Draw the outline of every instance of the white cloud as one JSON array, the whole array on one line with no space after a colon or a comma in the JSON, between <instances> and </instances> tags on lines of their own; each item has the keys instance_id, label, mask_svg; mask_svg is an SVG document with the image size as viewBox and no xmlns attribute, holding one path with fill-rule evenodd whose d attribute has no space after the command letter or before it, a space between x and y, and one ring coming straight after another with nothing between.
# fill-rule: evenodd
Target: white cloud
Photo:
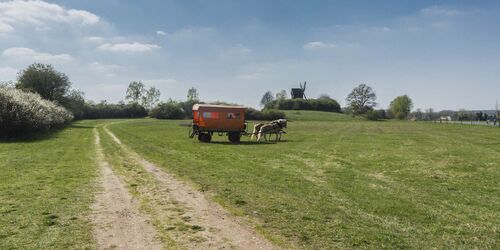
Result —
<instances>
[{"instance_id":1,"label":"white cloud","mask_svg":"<svg viewBox=\"0 0 500 250\"><path fill-rule=\"evenodd\" d=\"M312 50L315 49L320 49L335 48L336 46L335 44L331 43L326 43L318 41L312 41L314 42L309 42L305 44L304 45L304 49Z\"/></svg>"},{"instance_id":2,"label":"white cloud","mask_svg":"<svg viewBox=\"0 0 500 250\"><path fill-rule=\"evenodd\" d=\"M68 10L59 5L37 0L29 1L13 0L15 1L0 2L0 22L11 25L32 25L40 29L45 29L49 28L51 23L61 23L81 25L93 25L98 23L100 19L99 16L84 10L78 10L72 9Z\"/></svg>"},{"instance_id":3,"label":"white cloud","mask_svg":"<svg viewBox=\"0 0 500 250\"><path fill-rule=\"evenodd\" d=\"M87 37L87 40L93 42L99 43L105 40L103 39L105 38L97 36L93 36L91 37Z\"/></svg>"},{"instance_id":4,"label":"white cloud","mask_svg":"<svg viewBox=\"0 0 500 250\"><path fill-rule=\"evenodd\" d=\"M0 21L0 34L4 33L8 33L14 31L14 27L13 27L10 25L6 23L4 23Z\"/></svg>"},{"instance_id":5,"label":"white cloud","mask_svg":"<svg viewBox=\"0 0 500 250\"><path fill-rule=\"evenodd\" d=\"M448 16L454 16L466 14L464 12L456 9L444 7L442 6L431 6L426 8L425 8L420 11L421 13L429 15Z\"/></svg>"},{"instance_id":6,"label":"white cloud","mask_svg":"<svg viewBox=\"0 0 500 250\"><path fill-rule=\"evenodd\" d=\"M25 60L33 62L33 61L42 62L67 62L73 60L72 56L68 54L54 54L39 52L29 48L19 47L10 47L12 48L5 49L2 54L3 56L8 57L15 60Z\"/></svg>"},{"instance_id":7,"label":"white cloud","mask_svg":"<svg viewBox=\"0 0 500 250\"><path fill-rule=\"evenodd\" d=\"M89 68L90 68L95 71L111 72L112 71L121 70L125 68L124 66L113 64L107 64L99 62L93 62L88 64Z\"/></svg>"},{"instance_id":8,"label":"white cloud","mask_svg":"<svg viewBox=\"0 0 500 250\"><path fill-rule=\"evenodd\" d=\"M0 67L0 81L7 81L14 80L16 77L19 70L11 67Z\"/></svg>"},{"instance_id":9,"label":"white cloud","mask_svg":"<svg viewBox=\"0 0 500 250\"><path fill-rule=\"evenodd\" d=\"M99 22L100 18L96 15L87 11L71 9L72 10L68 10L68 18L80 23L84 25L91 25L95 24Z\"/></svg>"},{"instance_id":10,"label":"white cloud","mask_svg":"<svg viewBox=\"0 0 500 250\"><path fill-rule=\"evenodd\" d=\"M165 36L168 34L166 32L159 30L155 32L157 33L156 34L159 36Z\"/></svg>"},{"instance_id":11,"label":"white cloud","mask_svg":"<svg viewBox=\"0 0 500 250\"><path fill-rule=\"evenodd\" d=\"M109 43L103 44L97 48L104 51L115 52L136 53L146 52L150 52L155 49L159 49L161 47L160 46L153 44L146 44L136 42L132 43Z\"/></svg>"}]
</instances>

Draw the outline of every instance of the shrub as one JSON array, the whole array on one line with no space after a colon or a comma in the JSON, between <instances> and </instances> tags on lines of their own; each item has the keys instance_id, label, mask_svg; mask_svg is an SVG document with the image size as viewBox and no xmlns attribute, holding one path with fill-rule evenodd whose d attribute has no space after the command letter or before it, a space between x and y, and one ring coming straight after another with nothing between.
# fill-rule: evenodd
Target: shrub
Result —
<instances>
[{"instance_id":1,"label":"shrub","mask_svg":"<svg viewBox=\"0 0 500 250\"><path fill-rule=\"evenodd\" d=\"M20 90L5 86L0 86L0 134L5 135L15 135L21 133L31 132L45 130L63 125L69 123L73 118L72 114L64 108L50 101L42 99L39 94L24 92Z\"/></svg>"},{"instance_id":2,"label":"shrub","mask_svg":"<svg viewBox=\"0 0 500 250\"><path fill-rule=\"evenodd\" d=\"M341 112L341 108L337 101L330 99L323 98L321 99L311 99L307 100L303 99L296 99L276 100L269 103L265 106L265 109L293 110L311 110L331 112Z\"/></svg>"},{"instance_id":3,"label":"shrub","mask_svg":"<svg viewBox=\"0 0 500 250\"><path fill-rule=\"evenodd\" d=\"M375 121L384 119L388 119L386 111L382 109L378 110L372 109L370 109L363 115L362 116L369 120Z\"/></svg>"},{"instance_id":4,"label":"shrub","mask_svg":"<svg viewBox=\"0 0 500 250\"><path fill-rule=\"evenodd\" d=\"M150 115L152 117L159 119L181 119L185 118L185 113L180 104L174 101L171 101L167 102L159 103L156 107L151 110Z\"/></svg>"},{"instance_id":5,"label":"shrub","mask_svg":"<svg viewBox=\"0 0 500 250\"><path fill-rule=\"evenodd\" d=\"M140 105L136 103L126 104L122 103L116 104L110 104L104 101L102 103L96 104L88 102L85 105L83 112L83 119L92 119L115 118L141 118L147 116L147 112L145 108Z\"/></svg>"},{"instance_id":6,"label":"shrub","mask_svg":"<svg viewBox=\"0 0 500 250\"><path fill-rule=\"evenodd\" d=\"M275 120L279 119L286 118L286 116L284 112L278 110L270 109L266 109L262 111L259 111L255 109L251 108L247 108L246 115L246 119L249 120Z\"/></svg>"}]
</instances>

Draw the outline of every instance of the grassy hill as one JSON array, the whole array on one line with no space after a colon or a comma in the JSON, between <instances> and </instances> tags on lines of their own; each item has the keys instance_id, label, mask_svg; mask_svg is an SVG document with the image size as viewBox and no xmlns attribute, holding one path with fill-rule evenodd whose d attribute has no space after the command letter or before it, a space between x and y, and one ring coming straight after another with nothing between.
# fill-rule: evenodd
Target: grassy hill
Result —
<instances>
[{"instance_id":1,"label":"grassy hill","mask_svg":"<svg viewBox=\"0 0 500 250\"><path fill-rule=\"evenodd\" d=\"M353 121L360 120L363 118L355 117L349 115L338 113L331 112L313 111L291 110L282 111L286 114L288 120L293 121Z\"/></svg>"}]
</instances>

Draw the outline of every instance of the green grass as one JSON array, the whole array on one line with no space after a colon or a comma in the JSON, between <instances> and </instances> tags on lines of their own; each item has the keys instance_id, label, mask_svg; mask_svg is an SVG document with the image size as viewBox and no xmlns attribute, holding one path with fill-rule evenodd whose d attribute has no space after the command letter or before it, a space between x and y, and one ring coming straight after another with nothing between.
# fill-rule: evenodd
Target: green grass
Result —
<instances>
[{"instance_id":1,"label":"green grass","mask_svg":"<svg viewBox=\"0 0 500 250\"><path fill-rule=\"evenodd\" d=\"M303 111L287 111L291 122L282 143L243 143L235 145L226 142L226 137L214 137L214 143L206 144L187 138L187 127L178 126L186 121L165 121L145 119L114 124L109 127L124 143L147 158L182 178L193 182L202 190L215 193L217 201L236 213L245 214L258 224L261 232L281 246L315 249L323 248L498 248L500 208L500 147L499 128L389 121L381 122L368 122L339 114Z\"/></svg>"},{"instance_id":2,"label":"green grass","mask_svg":"<svg viewBox=\"0 0 500 250\"><path fill-rule=\"evenodd\" d=\"M65 130L51 133L29 139L0 141L0 249L73 249L94 248L94 242L88 216L95 189L95 179L97 175L97 167L94 161L94 139L91 127L76 123Z\"/></svg>"}]
</instances>

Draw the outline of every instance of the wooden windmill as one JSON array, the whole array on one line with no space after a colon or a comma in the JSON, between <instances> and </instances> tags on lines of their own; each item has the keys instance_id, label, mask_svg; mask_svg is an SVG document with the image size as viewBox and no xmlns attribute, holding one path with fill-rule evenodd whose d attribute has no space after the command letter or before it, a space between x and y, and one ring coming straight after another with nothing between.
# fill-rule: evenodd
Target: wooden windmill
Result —
<instances>
[{"instance_id":1,"label":"wooden windmill","mask_svg":"<svg viewBox=\"0 0 500 250\"><path fill-rule=\"evenodd\" d=\"M303 84L299 82L300 88L292 88L291 91L291 95L292 99L307 99L305 95L306 84L306 80Z\"/></svg>"}]
</instances>

